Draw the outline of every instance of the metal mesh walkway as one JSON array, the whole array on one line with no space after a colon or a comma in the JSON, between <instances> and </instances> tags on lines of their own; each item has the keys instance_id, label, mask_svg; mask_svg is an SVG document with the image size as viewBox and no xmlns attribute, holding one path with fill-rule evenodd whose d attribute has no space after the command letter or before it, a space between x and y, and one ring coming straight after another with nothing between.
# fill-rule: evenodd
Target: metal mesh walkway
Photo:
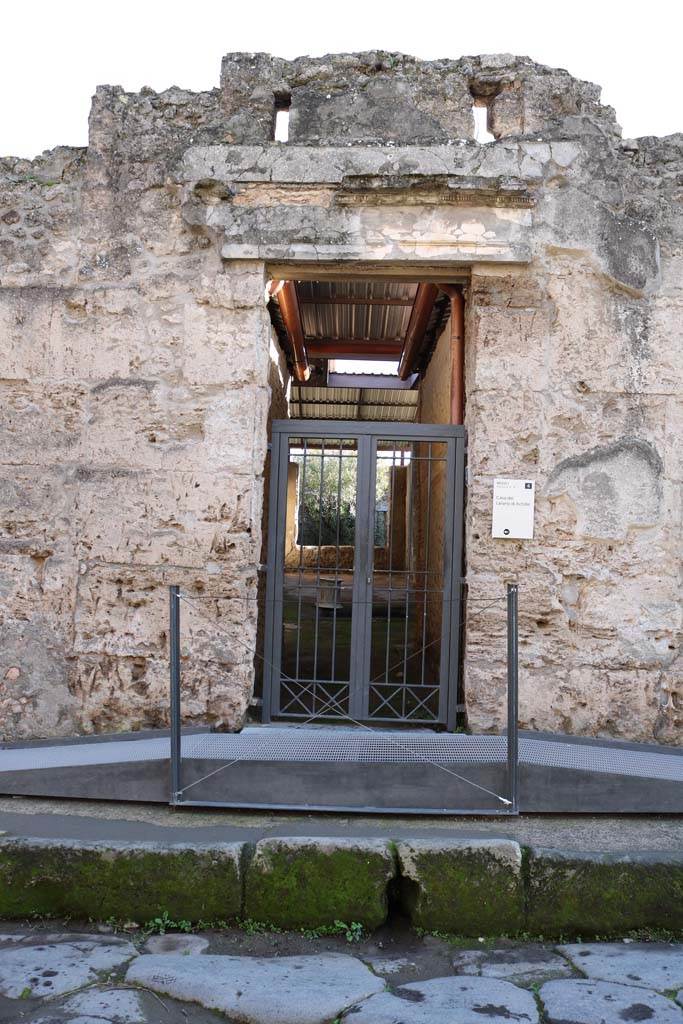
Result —
<instances>
[{"instance_id":1,"label":"metal mesh walkway","mask_svg":"<svg viewBox=\"0 0 683 1024\"><path fill-rule=\"evenodd\" d=\"M269 727L250 726L238 734L199 733L182 737L183 759L217 761L397 763L423 763L428 760L447 765L503 763L507 755L506 736L470 735L431 732L365 731L360 729ZM683 782L683 753L625 749L608 745L521 737L519 743L519 757L522 764L581 770L599 773ZM158 761L169 758L169 737L161 737L0 749L0 773L44 769Z\"/></svg>"}]
</instances>

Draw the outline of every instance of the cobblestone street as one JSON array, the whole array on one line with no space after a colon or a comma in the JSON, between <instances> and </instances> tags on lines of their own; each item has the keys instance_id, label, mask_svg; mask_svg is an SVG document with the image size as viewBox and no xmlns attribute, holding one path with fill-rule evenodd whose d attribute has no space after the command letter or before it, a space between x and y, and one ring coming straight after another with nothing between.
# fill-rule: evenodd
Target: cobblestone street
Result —
<instances>
[{"instance_id":1,"label":"cobblestone street","mask_svg":"<svg viewBox=\"0 0 683 1024\"><path fill-rule=\"evenodd\" d=\"M511 1020L539 1024L621 1024L645 1020L660 1024L683 1024L683 946L671 943L614 942L554 944L468 940L463 944L388 927L359 942L355 933L326 936L292 933L261 933L253 923L242 929L146 936L141 929L76 931L6 925L0 937L0 1021L40 1024L142 1024L227 1021L249 1024L330 1024L347 1020L356 1024L502 1024Z\"/></svg>"}]
</instances>

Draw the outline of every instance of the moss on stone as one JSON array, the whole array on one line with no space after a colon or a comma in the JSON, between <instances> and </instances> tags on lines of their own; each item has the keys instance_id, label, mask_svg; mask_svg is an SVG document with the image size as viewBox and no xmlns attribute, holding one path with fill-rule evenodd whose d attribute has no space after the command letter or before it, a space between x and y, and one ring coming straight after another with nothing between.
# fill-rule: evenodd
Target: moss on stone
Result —
<instances>
[{"instance_id":1,"label":"moss on stone","mask_svg":"<svg viewBox=\"0 0 683 1024\"><path fill-rule=\"evenodd\" d=\"M401 874L401 900L414 925L421 929L477 936L498 935L516 932L524 927L524 901L521 850L517 843L508 840L476 841L447 841L440 842L420 841L398 843L399 866Z\"/></svg>"},{"instance_id":2,"label":"moss on stone","mask_svg":"<svg viewBox=\"0 0 683 1024\"><path fill-rule=\"evenodd\" d=\"M415 926L426 931L472 936L499 936L523 931L547 937L581 935L587 937L621 935L646 929L679 933L683 930L683 856L668 854L630 856L531 849L523 852L512 840L418 840L393 843L376 840L298 838L261 840L244 872L240 863L243 844L171 845L8 839L0 840L0 918L14 919L38 916L147 921L167 914L170 919L190 922L244 918L271 923L281 929L313 929L333 926L335 921L357 922L369 931L387 920L389 896L409 914Z\"/></svg>"},{"instance_id":3,"label":"moss on stone","mask_svg":"<svg viewBox=\"0 0 683 1024\"><path fill-rule=\"evenodd\" d=\"M643 928L666 929L675 932L683 928L683 856L664 854L633 856L592 853L585 854L548 850L531 850L528 859L528 929L546 936L567 935L616 935Z\"/></svg>"},{"instance_id":4,"label":"moss on stone","mask_svg":"<svg viewBox=\"0 0 683 1024\"><path fill-rule=\"evenodd\" d=\"M157 848L154 844L107 844L27 840L7 840L0 843L0 917L12 919L36 915L101 920L112 918L144 922L167 911L171 918L192 921L235 918L240 914L241 886L238 845Z\"/></svg>"},{"instance_id":5,"label":"moss on stone","mask_svg":"<svg viewBox=\"0 0 683 1024\"><path fill-rule=\"evenodd\" d=\"M266 839L258 843L246 872L245 887L245 915L255 920L266 921L283 928L314 928L333 924L335 920L360 923L368 930L377 927L386 919L388 907L387 887L394 874L394 859L387 842L370 840L320 839L287 839Z\"/></svg>"}]
</instances>

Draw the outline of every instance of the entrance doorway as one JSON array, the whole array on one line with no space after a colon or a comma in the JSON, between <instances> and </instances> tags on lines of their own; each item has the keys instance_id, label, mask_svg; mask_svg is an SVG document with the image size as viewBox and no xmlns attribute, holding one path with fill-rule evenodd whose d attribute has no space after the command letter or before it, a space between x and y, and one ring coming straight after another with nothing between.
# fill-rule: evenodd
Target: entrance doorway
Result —
<instances>
[{"instance_id":1,"label":"entrance doorway","mask_svg":"<svg viewBox=\"0 0 683 1024\"><path fill-rule=\"evenodd\" d=\"M461 426L303 419L274 421L272 437L265 631L264 720L339 720L355 722L426 725L456 728L460 627L465 430Z\"/></svg>"}]
</instances>

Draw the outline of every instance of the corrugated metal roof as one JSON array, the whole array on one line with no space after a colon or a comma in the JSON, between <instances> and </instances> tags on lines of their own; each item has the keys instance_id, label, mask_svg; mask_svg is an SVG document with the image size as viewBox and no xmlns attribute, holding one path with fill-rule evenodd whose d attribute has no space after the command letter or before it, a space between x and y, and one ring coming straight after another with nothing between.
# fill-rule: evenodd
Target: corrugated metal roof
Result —
<instances>
[{"instance_id":1,"label":"corrugated metal roof","mask_svg":"<svg viewBox=\"0 0 683 1024\"><path fill-rule=\"evenodd\" d=\"M293 418L350 420L367 420L391 422L414 422L417 414L418 392L414 390L404 390L373 388L362 388L320 387L292 384L289 415Z\"/></svg>"},{"instance_id":2,"label":"corrugated metal roof","mask_svg":"<svg viewBox=\"0 0 683 1024\"><path fill-rule=\"evenodd\" d=\"M365 303L354 304L346 302L336 305L328 302L314 303L315 298L332 299L338 297L349 299L356 297L364 299L377 298L381 299L394 298L413 302L418 284L412 283L365 280L343 281L298 282L297 287L304 333L308 339L343 339L391 340L403 339L410 319L411 305L372 305Z\"/></svg>"},{"instance_id":3,"label":"corrugated metal roof","mask_svg":"<svg viewBox=\"0 0 683 1024\"><path fill-rule=\"evenodd\" d=\"M403 342L409 323L418 286L416 282L365 278L349 280L296 281L296 286L304 338L310 341L356 340L367 344L368 359L378 358L373 349L374 343L392 341ZM358 362L358 377L349 379L343 383L369 386L345 386L325 387L297 384L293 379L291 388L290 415L295 418L351 420L369 420L389 422L415 422L417 415L418 394L416 390L381 387L389 378L377 374L377 387L369 374L362 373L362 363ZM426 366L431 350L448 316L449 299L444 294L435 304L425 336L421 370ZM291 357L290 344L280 313L278 302L275 298L268 304L272 320L289 361ZM313 361L314 375L319 380L333 364L322 357ZM355 353L348 357L353 363L361 358Z\"/></svg>"}]
</instances>

